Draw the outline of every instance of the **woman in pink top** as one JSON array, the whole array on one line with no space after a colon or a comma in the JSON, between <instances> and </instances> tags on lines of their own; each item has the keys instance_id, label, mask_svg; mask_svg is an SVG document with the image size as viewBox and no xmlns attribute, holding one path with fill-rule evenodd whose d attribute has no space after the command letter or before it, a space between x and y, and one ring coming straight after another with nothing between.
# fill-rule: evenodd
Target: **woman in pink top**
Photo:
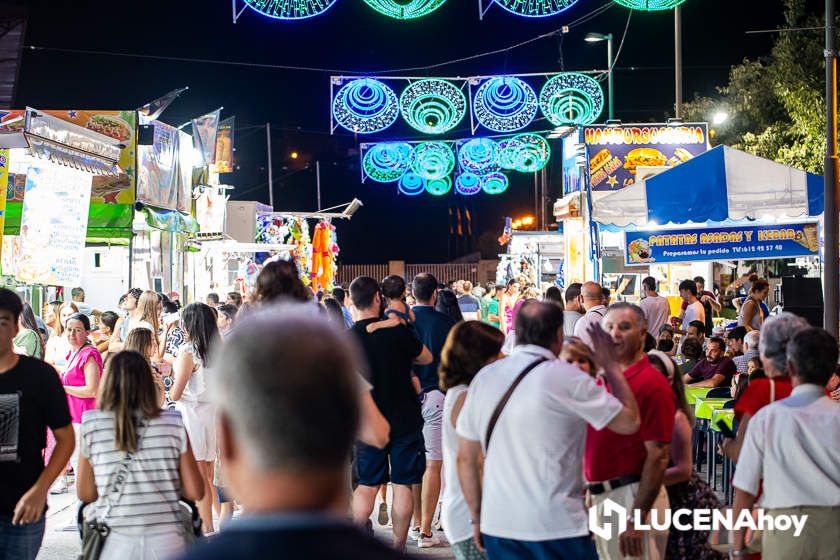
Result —
<instances>
[{"instance_id":1,"label":"woman in pink top","mask_svg":"<svg viewBox=\"0 0 840 560\"><path fill-rule=\"evenodd\" d=\"M78 436L83 413L96 408L96 397L103 368L102 358L98 350L89 342L90 328L90 322L87 316L77 312L66 320L65 329L71 350L67 357L67 366L61 377L67 396L73 427L77 437L76 447L71 458L71 462L75 471L77 467L79 445Z\"/></svg>"}]
</instances>

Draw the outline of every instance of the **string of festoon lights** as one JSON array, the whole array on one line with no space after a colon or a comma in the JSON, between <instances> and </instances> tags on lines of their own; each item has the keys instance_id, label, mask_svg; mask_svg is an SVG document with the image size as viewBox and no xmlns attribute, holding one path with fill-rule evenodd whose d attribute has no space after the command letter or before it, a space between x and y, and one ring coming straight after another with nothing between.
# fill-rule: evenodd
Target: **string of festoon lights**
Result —
<instances>
[{"instance_id":1,"label":"string of festoon lights","mask_svg":"<svg viewBox=\"0 0 840 560\"><path fill-rule=\"evenodd\" d=\"M284 20L301 20L323 15L340 0L244 0L245 6L260 14L273 19ZM495 5L514 15L531 18L546 18L560 14L578 3L587 0L479 0L480 17L484 15L489 9ZM361 0L378 13L396 20L412 20L432 14L446 4L448 0ZM632 9L648 11L669 10L686 0L613 0L614 3ZM464 0L449 0L453 2Z\"/></svg>"}]
</instances>

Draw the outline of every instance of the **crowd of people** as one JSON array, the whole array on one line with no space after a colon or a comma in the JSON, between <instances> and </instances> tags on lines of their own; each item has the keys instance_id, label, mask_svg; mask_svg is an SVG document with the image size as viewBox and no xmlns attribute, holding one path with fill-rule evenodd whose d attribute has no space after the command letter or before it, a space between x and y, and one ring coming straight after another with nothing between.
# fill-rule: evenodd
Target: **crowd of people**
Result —
<instances>
[{"instance_id":1,"label":"crowd of people","mask_svg":"<svg viewBox=\"0 0 840 560\"><path fill-rule=\"evenodd\" d=\"M700 278L680 282L681 308L675 314L653 278L644 279L641 305L611 301L611 292L593 281L539 292L523 279L477 287L463 280L443 284L431 274L356 279L347 287L315 295L300 279L295 263L275 260L263 267L252 294L211 294L184 307L163 294L133 288L120 299L118 312L92 309L81 289L73 289L70 301L46 304L40 317L13 292L0 288L0 559L35 559L43 538L48 493L76 492L83 515L83 558L183 558L191 560L232 557L345 558L401 559L410 541L420 548L441 546L439 523L456 559L631 558L721 559L707 544L708 531L637 528L632 520L613 540L590 533L587 508L612 521L616 503L646 520L670 508L721 508L719 497L694 471L695 417L685 395L691 388L718 391L735 411L735 437L724 439L719 452L735 463L735 513L760 505L773 513L796 511L810 516L803 537L779 529L764 532L764 558L840 558L840 440L831 436L840 428L837 340L792 314L766 315L767 281L752 277L735 325L723 329L711 319L722 307ZM749 535L737 532L729 555L745 558L755 550ZM391 547L372 537L373 514L379 524L392 527Z\"/></svg>"}]
</instances>

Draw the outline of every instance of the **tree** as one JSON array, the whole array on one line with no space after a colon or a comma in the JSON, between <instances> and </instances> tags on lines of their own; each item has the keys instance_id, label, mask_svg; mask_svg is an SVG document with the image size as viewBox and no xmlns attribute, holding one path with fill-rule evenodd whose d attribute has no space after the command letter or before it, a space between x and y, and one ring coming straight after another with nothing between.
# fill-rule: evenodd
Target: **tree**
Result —
<instances>
[{"instance_id":1,"label":"tree","mask_svg":"<svg viewBox=\"0 0 840 560\"><path fill-rule=\"evenodd\" d=\"M746 60L730 69L729 84L717 88L719 95L712 97L699 97L685 105L686 119L704 121L719 110L727 111L729 119L715 128L714 143L728 145L797 168L822 174L825 151L825 85L824 32L820 29L780 32L769 57L758 60ZM786 28L824 28L824 14L808 13L805 0L784 0Z\"/></svg>"}]
</instances>

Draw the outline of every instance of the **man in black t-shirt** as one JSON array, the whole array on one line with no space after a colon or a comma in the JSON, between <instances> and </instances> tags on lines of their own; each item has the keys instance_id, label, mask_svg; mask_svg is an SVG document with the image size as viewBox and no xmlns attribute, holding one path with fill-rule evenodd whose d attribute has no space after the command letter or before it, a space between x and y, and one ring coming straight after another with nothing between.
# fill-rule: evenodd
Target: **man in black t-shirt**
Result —
<instances>
[{"instance_id":1,"label":"man in black t-shirt","mask_svg":"<svg viewBox=\"0 0 840 560\"><path fill-rule=\"evenodd\" d=\"M0 558L35 560L44 535L48 489L65 467L72 453L75 443L66 395L56 371L44 362L13 353L13 339L18 331L18 320L23 304L16 293L0 287ZM48 465L44 467L42 452L46 444L46 428L52 429L56 440L56 446Z\"/></svg>"},{"instance_id":2,"label":"man in black t-shirt","mask_svg":"<svg viewBox=\"0 0 840 560\"><path fill-rule=\"evenodd\" d=\"M390 424L390 441L384 450L358 442L356 448L358 486L353 497L353 515L356 522L364 525L372 512L378 487L390 481L393 485L394 495L392 511L394 547L398 550L404 550L412 509L411 485L420 483L425 469L425 447L422 430L423 422L419 400L411 380L412 364L429 364L432 360L431 354L405 325L379 329L372 333L367 332L367 325L380 320L381 297L378 284L372 277L358 277L350 284L350 297L356 312L354 325L351 330L357 339L367 362L367 374L374 388L372 392L375 403Z\"/></svg>"}]
</instances>

